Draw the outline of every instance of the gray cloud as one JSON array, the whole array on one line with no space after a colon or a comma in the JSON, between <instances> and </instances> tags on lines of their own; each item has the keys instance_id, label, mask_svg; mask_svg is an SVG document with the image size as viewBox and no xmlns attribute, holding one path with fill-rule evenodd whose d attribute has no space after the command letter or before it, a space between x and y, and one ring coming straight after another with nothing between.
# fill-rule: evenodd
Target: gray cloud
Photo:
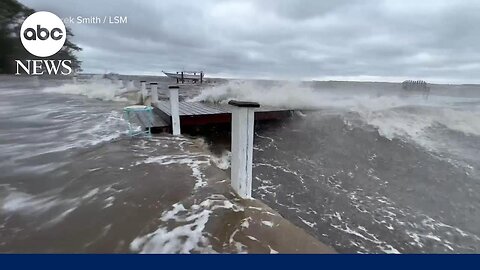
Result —
<instances>
[{"instance_id":1,"label":"gray cloud","mask_svg":"<svg viewBox=\"0 0 480 270\"><path fill-rule=\"evenodd\" d=\"M147 1L116 0L104 1L94 1L20 0L25 4L37 10L51 11L61 17L75 16L128 16L128 23L120 25L108 24L69 24L75 35L74 41L85 49L79 56L84 62L83 68L87 72L114 72L134 74L160 74L161 70L202 69L212 76L247 77L285 79L335 79L400 81L407 78L424 79L435 82L480 82L480 53L477 48L479 43L480 1L461 1L433 0L415 1L379 0L367 1L353 0L329 1L265 0Z\"/></svg>"}]
</instances>

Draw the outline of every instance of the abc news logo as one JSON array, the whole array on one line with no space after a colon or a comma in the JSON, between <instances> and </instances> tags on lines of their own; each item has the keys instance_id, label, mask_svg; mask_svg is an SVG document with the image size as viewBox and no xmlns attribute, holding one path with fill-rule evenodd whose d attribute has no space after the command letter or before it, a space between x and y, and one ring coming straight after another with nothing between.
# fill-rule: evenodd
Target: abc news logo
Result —
<instances>
[{"instance_id":1,"label":"abc news logo","mask_svg":"<svg viewBox=\"0 0 480 270\"><path fill-rule=\"evenodd\" d=\"M35 40L38 38L40 40L46 40L50 37L54 40L58 41L62 39L63 35L63 31L61 29L57 28L52 29L50 33L49 30L45 28L43 28L39 25L37 25L37 27L36 31L32 28L27 28L23 34L23 38L26 40L30 41Z\"/></svg>"},{"instance_id":2,"label":"abc news logo","mask_svg":"<svg viewBox=\"0 0 480 270\"><path fill-rule=\"evenodd\" d=\"M59 17L52 13L44 11L40 11L29 16L23 23L20 32L20 36L22 44L27 51L33 55L44 58L52 56L62 49L66 40L66 29L64 23ZM68 75L72 73L71 60L15 60L16 64L16 75L20 75L21 70L30 75L41 75L45 74L54 75Z\"/></svg>"}]
</instances>

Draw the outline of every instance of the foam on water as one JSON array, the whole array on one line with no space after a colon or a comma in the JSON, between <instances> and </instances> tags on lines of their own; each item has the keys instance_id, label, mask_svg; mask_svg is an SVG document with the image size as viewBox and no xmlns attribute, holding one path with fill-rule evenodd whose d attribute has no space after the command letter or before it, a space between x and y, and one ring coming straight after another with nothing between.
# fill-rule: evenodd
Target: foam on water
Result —
<instances>
[{"instance_id":1,"label":"foam on water","mask_svg":"<svg viewBox=\"0 0 480 270\"><path fill-rule=\"evenodd\" d=\"M439 138L428 131L441 127L468 135L480 136L480 106L469 106L466 111L465 103L479 104L480 98L466 98L431 96L427 101L418 96L402 96L389 92L376 91L371 93L357 93L350 91L345 92L340 89L333 89L325 88L315 89L300 83L288 82L280 84L264 85L247 81L233 81L228 83L203 90L198 96L194 97L189 101L201 101L225 103L232 99L254 101L264 105L304 110L334 109L351 112L358 114L364 122L377 128L380 134L389 139L397 138L410 140L433 151L442 145Z\"/></svg>"},{"instance_id":2,"label":"foam on water","mask_svg":"<svg viewBox=\"0 0 480 270\"><path fill-rule=\"evenodd\" d=\"M169 165L173 164L186 165L192 170L192 175L196 181L194 188L197 189L206 185L207 183L201 170L202 165L204 167L210 164L210 155L201 155L183 154L180 155L172 155L158 156L150 157L143 161L135 163L137 165L142 164L146 164L155 163L161 165Z\"/></svg>"},{"instance_id":3,"label":"foam on water","mask_svg":"<svg viewBox=\"0 0 480 270\"><path fill-rule=\"evenodd\" d=\"M37 214L42 213L47 211L53 207L58 205L59 201L55 197L51 196L45 197L35 197L29 194L23 192L13 191L8 194L2 201L2 210L6 212L20 212L26 214Z\"/></svg>"},{"instance_id":4,"label":"foam on water","mask_svg":"<svg viewBox=\"0 0 480 270\"><path fill-rule=\"evenodd\" d=\"M81 95L89 97L106 101L128 101L128 99L120 96L123 94L134 89L134 85L131 83L124 87L121 82L117 81L113 81L109 79L104 79L100 77L96 77L78 84L68 83L60 86L52 87L46 87L43 91L46 93L71 94L72 95Z\"/></svg>"},{"instance_id":5,"label":"foam on water","mask_svg":"<svg viewBox=\"0 0 480 270\"><path fill-rule=\"evenodd\" d=\"M374 129L348 123L345 118L358 119L358 113L353 117L347 117L342 113L334 114L324 111L317 113L309 113L300 120L290 122L274 129L257 131L254 165L254 175L258 188L254 189L254 196L261 199L322 240L346 252L381 252L388 253L411 252L476 252L480 243L475 225L478 219L475 210L478 199L473 190L479 180L466 177L461 167L457 169L447 163L438 160L422 147L411 147L408 142L397 140L389 141L378 137ZM429 108L412 108L408 115L417 112L427 114ZM391 110L405 110L400 107ZM411 136L401 134L396 137ZM452 137L446 141L456 140ZM478 163L472 167L478 168Z\"/></svg>"},{"instance_id":6,"label":"foam on water","mask_svg":"<svg viewBox=\"0 0 480 270\"><path fill-rule=\"evenodd\" d=\"M159 220L164 222L173 221L178 224L182 224L171 229L166 226L161 226L153 232L136 238L130 243L130 249L135 252L144 253L190 253L194 252L209 253L216 253L211 246L207 235L204 231L207 223L211 215L218 209L228 209L235 212L244 210L221 195L213 195L198 204L194 204L187 209L182 203L177 203L173 205L171 210L165 211Z\"/></svg>"},{"instance_id":7,"label":"foam on water","mask_svg":"<svg viewBox=\"0 0 480 270\"><path fill-rule=\"evenodd\" d=\"M121 113L121 103L105 102L97 99L112 100L121 100L116 95L124 91L128 88L118 86L115 82L99 78L95 78L91 80L76 84L58 82L42 81L42 85L51 86L41 89L28 89L23 83L19 83L16 90L8 91L1 91L1 108L3 116L0 120L3 127L0 133L0 150L5 158L0 163L1 168L13 165L13 169L7 170L7 174L27 173L32 174L45 174L64 166L69 160L57 160L41 159L37 157L44 156L53 157L53 154L68 155L72 149L78 149L90 147L115 140L128 133L128 126ZM84 97L62 95L57 93L68 93L78 95L84 95L98 98L87 101ZM52 86L60 83L64 83L59 86ZM36 162L30 161L36 158Z\"/></svg>"},{"instance_id":8,"label":"foam on water","mask_svg":"<svg viewBox=\"0 0 480 270\"><path fill-rule=\"evenodd\" d=\"M69 121L63 132L63 136L59 136L59 130L44 132L40 138L42 141L37 142L33 149L30 142L22 143L17 142L10 144L0 144L0 148L4 155L10 156L10 162L15 162L41 155L67 151L72 149L89 147L115 140L128 133L128 127L126 122L122 117L120 113L116 111L112 111L109 113L105 113L93 115L87 115L75 121L68 120L67 113L63 113L62 126L64 121ZM28 167L20 167L15 171L24 171L28 170L43 173L53 170L63 165L61 162L54 164L31 165ZM91 123L90 127L86 123Z\"/></svg>"},{"instance_id":9,"label":"foam on water","mask_svg":"<svg viewBox=\"0 0 480 270\"><path fill-rule=\"evenodd\" d=\"M232 99L258 102L263 105L267 105L291 108L315 108L319 106L317 101L318 93L308 87L304 87L296 83L287 83L270 87L260 86L256 82L242 81L232 81L225 84L218 85L204 90L197 96L189 100L193 102L201 101L227 103Z\"/></svg>"},{"instance_id":10,"label":"foam on water","mask_svg":"<svg viewBox=\"0 0 480 270\"><path fill-rule=\"evenodd\" d=\"M79 206L80 200L72 199L61 199L54 194L32 195L24 192L8 189L0 191L8 193L4 198L0 200L0 213L5 213L11 215L18 215L26 217L36 217L35 223L38 223L38 228L44 228L55 224L61 221L77 208ZM40 221L39 217L50 217L44 221Z\"/></svg>"},{"instance_id":11,"label":"foam on water","mask_svg":"<svg viewBox=\"0 0 480 270\"><path fill-rule=\"evenodd\" d=\"M209 226L216 221L221 211L243 211L234 201L218 195L197 195L212 188L206 186L226 178L210 180L211 164L226 171L230 165L230 152L225 151L218 157L203 149L205 142L187 137L156 136L147 140L118 140L110 148L102 143L118 139L126 132L127 126L120 114L122 103L95 100L123 101L121 95L130 89L113 82L95 81L47 88L43 98L53 102L43 105L35 101L25 107L31 115L20 115L13 122L23 123L20 131L12 129L1 133L7 139L17 139L0 144L0 150L13 165L4 166L46 174L45 185L51 184L54 189L35 194L26 182L18 181L17 189L0 190L0 212L7 217L33 217L28 223L32 232L63 221L74 222L85 208L94 217L103 217L107 211L116 211L124 207L129 210L148 205L142 213L149 212L150 207L162 206L162 211L151 210L153 220L147 218L137 227L143 230L132 232L124 252L167 253L215 252L215 240L208 231ZM258 130L256 136L254 171L256 196L283 210L291 221L318 235L324 234L336 244L355 247L354 252L379 252L394 253L413 250L456 251L468 251L467 246L478 247L480 240L471 228L441 218L434 214L407 207L384 196L393 193L373 194L355 187L362 172L347 167L350 156L330 165L325 161L332 157L314 153L315 149L295 149L296 136L281 139L290 140L294 146L290 149L288 142L281 145L277 128L271 135ZM480 136L478 103L473 99L431 97L428 101L415 97L402 97L393 95L355 94L329 89L313 89L304 85L292 83L274 86L259 86L254 83L233 82L203 92L193 101L206 100L223 103L231 99L250 100L273 106L319 110L340 115L337 122L326 122L326 130L334 129L336 124L342 125L337 134L347 133L346 139L355 138L352 125L366 127L374 142L378 137L376 133L392 141L380 139L381 143L392 145L400 140L418 144L433 149L444 146L438 134L446 130L470 137ZM137 177L150 173L144 167L178 169L193 181L186 183L194 198L166 203L156 201L157 191L149 203L144 202L145 190L152 190L155 185L138 185ZM236 241L246 237L248 241L259 242L259 235L242 235L242 229L254 225L250 217L240 218L241 226L237 227L226 242L238 252L246 251L245 247ZM366 185L387 186L387 180L372 167L365 167ZM67 168L75 173L68 174L57 183L51 183L47 173L65 165L63 161L73 163ZM73 159L63 158L47 160L42 157L32 160L27 158L49 153L59 154L64 151L78 154ZM109 230L119 231L110 219L98 232L100 238L105 237ZM278 225L267 219L258 221L264 227L273 230ZM311 113L303 111L301 120L317 123ZM1 108L8 113L19 106L9 106L4 99ZM370 153L363 158L374 163L380 153ZM322 136L315 133L310 137L306 129L300 131L306 140ZM152 174L154 184L166 180ZM88 96L93 99L64 95L58 93ZM321 137L315 147L325 147ZM93 163L83 167L87 158ZM270 253L278 252L269 246Z\"/></svg>"},{"instance_id":12,"label":"foam on water","mask_svg":"<svg viewBox=\"0 0 480 270\"><path fill-rule=\"evenodd\" d=\"M211 159L214 164L219 168L223 170L228 170L226 169L230 168L231 162L231 152L229 151L224 151L221 156L217 157L218 156L212 156Z\"/></svg>"}]
</instances>

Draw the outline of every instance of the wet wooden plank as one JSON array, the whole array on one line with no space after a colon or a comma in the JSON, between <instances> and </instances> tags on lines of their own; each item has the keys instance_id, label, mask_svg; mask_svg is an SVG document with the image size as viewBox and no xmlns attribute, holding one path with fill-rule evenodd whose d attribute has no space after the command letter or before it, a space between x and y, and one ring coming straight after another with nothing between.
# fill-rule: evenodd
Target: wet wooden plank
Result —
<instances>
[{"instance_id":1,"label":"wet wooden plank","mask_svg":"<svg viewBox=\"0 0 480 270\"><path fill-rule=\"evenodd\" d=\"M137 111L135 112L134 112L137 119L139 123L142 127L167 127L170 125L165 121L158 115L154 113L153 112L151 116L146 112L141 111ZM152 117L153 114L153 119Z\"/></svg>"},{"instance_id":2,"label":"wet wooden plank","mask_svg":"<svg viewBox=\"0 0 480 270\"><path fill-rule=\"evenodd\" d=\"M191 116L200 115L211 115L220 114L231 113L232 109L232 106L227 104L218 104L198 102L180 102L179 107L179 112L180 116L184 116L193 115ZM169 116L171 116L170 105L168 100L161 100L157 103L156 107ZM276 108L268 106L262 106L259 108L255 108L256 112L284 111L289 111L289 109L280 108Z\"/></svg>"},{"instance_id":3,"label":"wet wooden plank","mask_svg":"<svg viewBox=\"0 0 480 270\"><path fill-rule=\"evenodd\" d=\"M228 104L218 104L199 102L179 102L179 115L182 128L185 127L199 126L215 124L225 124L231 122L231 112L236 107ZM288 109L270 107L268 106L262 106L259 108L254 108L255 112L255 121L279 120L290 117L293 111ZM171 127L172 120L169 100L160 100L154 107L153 111L156 119L160 119L162 123L161 125L167 125L167 129Z\"/></svg>"},{"instance_id":4,"label":"wet wooden plank","mask_svg":"<svg viewBox=\"0 0 480 270\"><path fill-rule=\"evenodd\" d=\"M203 103L199 102L180 102L179 107L179 112L180 116L189 115L204 115L217 114L230 113L220 107L215 107L207 106ZM162 100L164 101L159 101L156 105L156 107L166 114L171 116L170 106L169 101Z\"/></svg>"}]
</instances>

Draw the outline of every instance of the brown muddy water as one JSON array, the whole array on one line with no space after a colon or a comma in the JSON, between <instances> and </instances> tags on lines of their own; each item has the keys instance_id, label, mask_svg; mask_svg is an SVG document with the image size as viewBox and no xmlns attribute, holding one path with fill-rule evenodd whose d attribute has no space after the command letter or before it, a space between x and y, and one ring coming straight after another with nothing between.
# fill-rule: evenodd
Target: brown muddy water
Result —
<instances>
[{"instance_id":1,"label":"brown muddy water","mask_svg":"<svg viewBox=\"0 0 480 270\"><path fill-rule=\"evenodd\" d=\"M240 201L229 188L229 129L203 129L178 138L159 133L150 139L126 137L127 126L121 117L121 109L135 100L135 94L128 94L129 88L114 81L92 77L78 85L53 79L36 82L29 78L0 77L0 252L59 252L222 253L331 252L320 241L340 252L361 253L479 253L480 247L480 88L476 86L433 85L429 100L402 92L399 84L330 82L296 83L256 81L229 81L201 87L183 87L180 98L194 101L225 102L232 98L253 101L266 105L299 109L294 117L286 121L257 125L254 144L253 196L261 201ZM146 78L160 81L159 89L165 89L169 82L161 78Z\"/></svg>"},{"instance_id":2,"label":"brown muddy water","mask_svg":"<svg viewBox=\"0 0 480 270\"><path fill-rule=\"evenodd\" d=\"M0 90L0 172L0 252L15 253L46 252L145 253L314 253L334 251L284 219L272 209L258 201L239 199L231 190L229 184L228 155L213 155L202 138L188 136L174 137L167 134L155 135L151 138L131 138L126 135L127 124L121 117L122 107L132 102L120 95L118 84L100 79L88 86L73 86L64 81L46 80L35 81L30 78L1 77ZM82 87L88 87L93 91L90 97L81 92Z\"/></svg>"}]
</instances>

